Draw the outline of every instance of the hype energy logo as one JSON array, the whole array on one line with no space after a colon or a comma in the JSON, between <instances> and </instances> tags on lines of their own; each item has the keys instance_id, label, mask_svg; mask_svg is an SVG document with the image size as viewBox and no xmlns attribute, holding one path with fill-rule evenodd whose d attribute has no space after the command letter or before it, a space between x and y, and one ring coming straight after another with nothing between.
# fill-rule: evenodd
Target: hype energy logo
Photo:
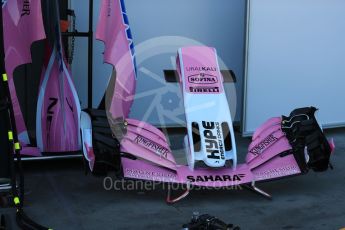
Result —
<instances>
[{"instance_id":1,"label":"hype energy logo","mask_svg":"<svg viewBox=\"0 0 345 230\"><path fill-rule=\"evenodd\" d=\"M205 141L206 150L207 156L208 159L217 161L225 159L223 142L222 133L219 122L212 122L202 121L202 125L204 129L203 134Z\"/></svg>"},{"instance_id":2,"label":"hype energy logo","mask_svg":"<svg viewBox=\"0 0 345 230\"><path fill-rule=\"evenodd\" d=\"M265 151L265 150L278 140L279 139L272 134L271 134L268 136L261 142L252 148L249 152L255 155L258 155Z\"/></svg>"},{"instance_id":3,"label":"hype energy logo","mask_svg":"<svg viewBox=\"0 0 345 230\"><path fill-rule=\"evenodd\" d=\"M125 31L126 35L129 45L129 50L131 51L131 55L132 59L133 67L135 73L135 77L137 80L137 72L136 63L135 50L134 45L133 38L129 24L129 22L125 6L124 0L119 0L120 5L122 14L123 25L124 24L126 28Z\"/></svg>"}]
</instances>

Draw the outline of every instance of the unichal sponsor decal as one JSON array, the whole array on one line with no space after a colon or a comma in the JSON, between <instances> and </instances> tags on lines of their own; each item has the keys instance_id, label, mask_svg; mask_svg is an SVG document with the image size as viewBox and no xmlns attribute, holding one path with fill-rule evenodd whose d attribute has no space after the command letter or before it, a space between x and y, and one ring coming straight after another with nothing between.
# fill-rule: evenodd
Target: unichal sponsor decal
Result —
<instances>
[{"instance_id":1,"label":"unichal sponsor decal","mask_svg":"<svg viewBox=\"0 0 345 230\"><path fill-rule=\"evenodd\" d=\"M167 157L169 150L166 148L144 137L140 135L137 135L135 139L134 138L135 143L136 143L156 153L160 156L167 158Z\"/></svg>"},{"instance_id":2,"label":"unichal sponsor decal","mask_svg":"<svg viewBox=\"0 0 345 230\"><path fill-rule=\"evenodd\" d=\"M196 175L198 176L189 175L187 176L187 180L190 182L240 182L245 176L245 174L236 174L232 175Z\"/></svg>"},{"instance_id":3,"label":"unichal sponsor decal","mask_svg":"<svg viewBox=\"0 0 345 230\"><path fill-rule=\"evenodd\" d=\"M203 134L205 141L206 150L208 159L216 160L223 160L225 159L223 141L221 128L219 122L212 122L202 121L202 125L204 129Z\"/></svg>"},{"instance_id":4,"label":"unichal sponsor decal","mask_svg":"<svg viewBox=\"0 0 345 230\"><path fill-rule=\"evenodd\" d=\"M205 66L201 67L200 66L196 66L194 67L186 67L186 71L188 72L195 71L201 71L199 72L203 71L206 72L204 71L209 71L216 72L217 70L217 68L215 67L209 67Z\"/></svg>"},{"instance_id":5,"label":"unichal sponsor decal","mask_svg":"<svg viewBox=\"0 0 345 230\"><path fill-rule=\"evenodd\" d=\"M271 134L267 137L261 142L252 148L249 152L255 155L258 155L265 151L265 150L278 140L279 139L272 134Z\"/></svg>"}]
</instances>

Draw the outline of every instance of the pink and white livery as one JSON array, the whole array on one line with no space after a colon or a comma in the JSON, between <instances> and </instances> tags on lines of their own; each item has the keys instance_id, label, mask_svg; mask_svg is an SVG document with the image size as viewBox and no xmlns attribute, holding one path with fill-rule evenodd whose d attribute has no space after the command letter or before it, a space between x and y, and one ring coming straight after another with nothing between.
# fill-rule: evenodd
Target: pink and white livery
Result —
<instances>
[{"instance_id":1,"label":"pink and white livery","mask_svg":"<svg viewBox=\"0 0 345 230\"><path fill-rule=\"evenodd\" d=\"M166 137L160 130L145 122L127 118L130 104L125 98L129 95L134 95L134 87L123 86L135 86L135 74L126 74L124 78L120 73L135 73L135 63L132 58L132 65L125 65L120 68L126 68L117 73L114 88L114 97L109 111L94 110L82 114L82 127L84 154L92 172L96 173L106 173L110 164L126 179L136 179L170 183L183 184L187 186L187 190L180 196L174 199L168 194L167 202L176 202L187 195L191 186L214 187L223 187L243 185L267 197L271 196L255 186L256 182L282 178L305 173L310 169L317 171L323 171L328 168L330 156L334 148L334 144L326 139L314 116L316 109L312 107L296 109L288 117L284 116L270 119L257 129L248 150L245 162L241 164L237 164L237 156L236 145L231 116L223 86L223 78L219 70L216 51L213 47L186 47L179 49L177 59L177 69L183 97L188 131L185 140L185 149L188 165L177 164ZM99 25L100 30L116 36L107 37L105 47L112 48L106 51L105 59L117 68L121 59L114 57L122 53L133 54L129 40L121 39L129 28L127 16L124 10L124 2L119 0L111 1L103 1ZM109 129L122 130L122 136L106 134ZM118 120L118 122L103 123L107 114L110 121ZM117 108L122 112L115 115L112 110ZM114 17L112 21L105 22L105 17ZM112 46L107 46L107 42L111 42ZM120 22L127 24L119 26Z\"/></svg>"},{"instance_id":2,"label":"pink and white livery","mask_svg":"<svg viewBox=\"0 0 345 230\"><path fill-rule=\"evenodd\" d=\"M231 115L223 85L223 80L220 71L217 58L217 54L214 48L206 47L188 47L179 49L177 60L178 71L183 94L184 107L189 110L185 112L188 134L185 139L186 152L189 165L193 170L195 161L202 160L208 167L224 167L227 160L232 160L232 165L234 169L237 164L237 158L235 138L232 123ZM195 138L199 138L197 144Z\"/></svg>"}]
</instances>

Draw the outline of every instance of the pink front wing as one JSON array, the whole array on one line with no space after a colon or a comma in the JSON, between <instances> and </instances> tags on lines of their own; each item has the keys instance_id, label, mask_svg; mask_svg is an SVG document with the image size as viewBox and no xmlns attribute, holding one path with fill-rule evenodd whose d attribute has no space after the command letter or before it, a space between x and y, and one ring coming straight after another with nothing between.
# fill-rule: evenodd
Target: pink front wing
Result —
<instances>
[{"instance_id":1,"label":"pink front wing","mask_svg":"<svg viewBox=\"0 0 345 230\"><path fill-rule=\"evenodd\" d=\"M254 181L261 181L274 179L288 176L297 175L301 173L297 164L292 155L287 155L289 156L281 157L277 156L271 161L264 164L252 170L248 165L244 164L240 165L234 170L230 168L223 168L215 170L208 168L190 170L188 166L178 165L176 171L171 170L140 160L133 160L126 158L121 158L123 169L124 177L127 178L169 183L187 184L205 187L228 187L250 183Z\"/></svg>"}]
</instances>

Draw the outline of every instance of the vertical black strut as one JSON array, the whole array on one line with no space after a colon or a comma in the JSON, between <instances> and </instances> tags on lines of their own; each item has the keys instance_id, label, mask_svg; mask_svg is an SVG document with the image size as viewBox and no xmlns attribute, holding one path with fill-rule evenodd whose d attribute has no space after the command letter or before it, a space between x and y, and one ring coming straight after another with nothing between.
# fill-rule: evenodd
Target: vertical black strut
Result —
<instances>
[{"instance_id":1,"label":"vertical black strut","mask_svg":"<svg viewBox=\"0 0 345 230\"><path fill-rule=\"evenodd\" d=\"M89 15L88 42L88 108L92 108L93 104L92 105L93 91L93 0L89 0Z\"/></svg>"}]
</instances>

